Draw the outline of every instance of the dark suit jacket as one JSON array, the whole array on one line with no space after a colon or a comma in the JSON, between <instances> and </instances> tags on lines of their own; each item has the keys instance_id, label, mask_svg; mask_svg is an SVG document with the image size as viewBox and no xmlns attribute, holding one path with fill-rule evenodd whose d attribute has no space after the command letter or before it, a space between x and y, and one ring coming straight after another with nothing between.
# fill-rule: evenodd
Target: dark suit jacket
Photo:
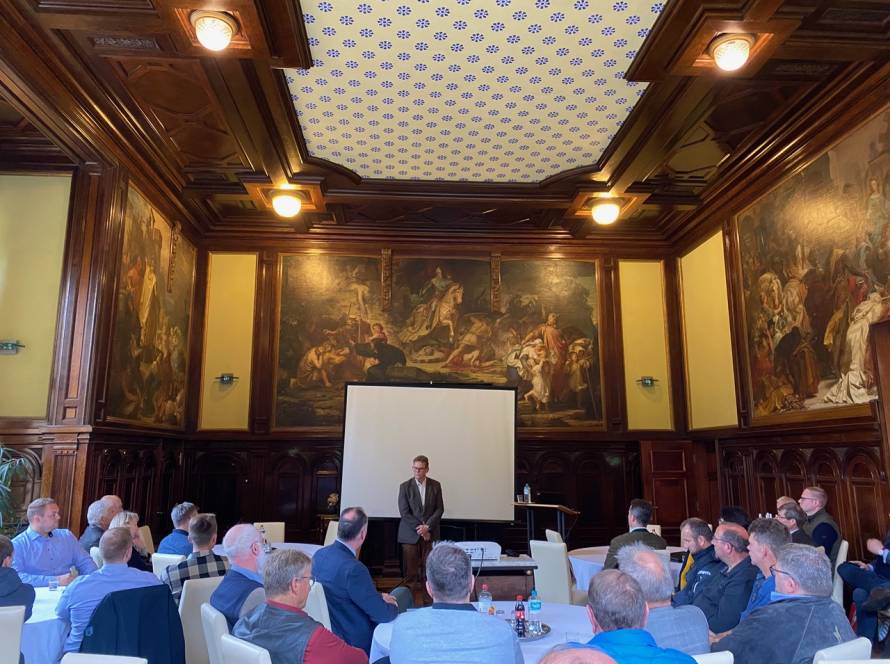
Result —
<instances>
[{"instance_id":1,"label":"dark suit jacket","mask_svg":"<svg viewBox=\"0 0 890 664\"><path fill-rule=\"evenodd\" d=\"M805 532L801 528L791 533L792 543L799 544L805 544L810 546L814 545L812 538Z\"/></svg>"},{"instance_id":2,"label":"dark suit jacket","mask_svg":"<svg viewBox=\"0 0 890 664\"><path fill-rule=\"evenodd\" d=\"M426 486L424 503L421 507L421 499L419 490L413 478L401 484L399 488L398 504L401 517L398 533L398 543L415 544L420 538L416 531L417 526L424 524L429 526L432 541L440 540L440 523L444 510L444 504L440 482L427 477L425 481Z\"/></svg>"},{"instance_id":3,"label":"dark suit jacket","mask_svg":"<svg viewBox=\"0 0 890 664\"><path fill-rule=\"evenodd\" d=\"M612 539L603 567L605 569L613 569L618 567L617 554L618 550L627 545L640 542L654 549L665 549L667 545L665 540L661 537L644 529L635 529L633 531L619 535Z\"/></svg>"},{"instance_id":4,"label":"dark suit jacket","mask_svg":"<svg viewBox=\"0 0 890 664\"><path fill-rule=\"evenodd\" d=\"M367 567L356 558L353 551L339 541L317 551L312 560L313 577L323 586L331 620L332 631L350 645L363 649L367 654L370 650L373 631L377 624L389 622L397 617L399 608L384 601L375 586Z\"/></svg>"}]
</instances>

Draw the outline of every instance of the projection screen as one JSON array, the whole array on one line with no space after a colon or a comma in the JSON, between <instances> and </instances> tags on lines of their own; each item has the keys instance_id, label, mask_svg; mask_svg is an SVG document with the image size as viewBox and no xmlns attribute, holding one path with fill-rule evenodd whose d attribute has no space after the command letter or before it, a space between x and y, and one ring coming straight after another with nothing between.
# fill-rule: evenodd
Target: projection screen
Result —
<instances>
[{"instance_id":1,"label":"projection screen","mask_svg":"<svg viewBox=\"0 0 890 664\"><path fill-rule=\"evenodd\" d=\"M514 519L514 457L516 394L514 389L498 387L347 384L346 388L341 509L350 506L362 506L370 517L399 517L397 497L400 483L412 478L412 459L420 453L430 458L429 477L441 481L445 508L444 519L507 521Z\"/></svg>"}]
</instances>

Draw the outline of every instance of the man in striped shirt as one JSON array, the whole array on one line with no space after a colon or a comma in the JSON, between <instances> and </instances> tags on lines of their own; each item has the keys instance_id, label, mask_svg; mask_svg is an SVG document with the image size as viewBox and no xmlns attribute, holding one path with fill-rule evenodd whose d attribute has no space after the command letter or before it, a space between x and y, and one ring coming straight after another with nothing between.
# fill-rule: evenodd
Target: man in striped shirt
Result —
<instances>
[{"instance_id":1,"label":"man in striped shirt","mask_svg":"<svg viewBox=\"0 0 890 664\"><path fill-rule=\"evenodd\" d=\"M212 550L217 541L217 522L214 514L205 513L194 516L189 523L189 538L193 547L193 551L186 559L175 566L171 565L161 576L161 580L169 585L174 599L178 603L182 593L182 588L187 580L213 577L225 575L229 567L228 561L225 557L216 555Z\"/></svg>"}]
</instances>

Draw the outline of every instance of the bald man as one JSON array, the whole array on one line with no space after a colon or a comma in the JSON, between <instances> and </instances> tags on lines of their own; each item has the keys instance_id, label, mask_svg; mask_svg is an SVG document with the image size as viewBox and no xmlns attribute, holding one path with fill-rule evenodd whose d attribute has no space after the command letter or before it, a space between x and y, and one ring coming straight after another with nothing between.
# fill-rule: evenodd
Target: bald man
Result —
<instances>
[{"instance_id":1,"label":"bald man","mask_svg":"<svg viewBox=\"0 0 890 664\"><path fill-rule=\"evenodd\" d=\"M605 653L597 649L586 647L574 647L556 646L538 662L540 664L616 664L615 660Z\"/></svg>"}]
</instances>

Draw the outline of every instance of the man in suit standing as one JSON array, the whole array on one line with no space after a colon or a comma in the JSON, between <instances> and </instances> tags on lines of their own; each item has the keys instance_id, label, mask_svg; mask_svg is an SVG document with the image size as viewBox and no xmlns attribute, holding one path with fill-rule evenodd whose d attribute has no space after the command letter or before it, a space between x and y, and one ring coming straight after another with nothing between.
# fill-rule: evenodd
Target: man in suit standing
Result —
<instances>
[{"instance_id":1,"label":"man in suit standing","mask_svg":"<svg viewBox=\"0 0 890 664\"><path fill-rule=\"evenodd\" d=\"M429 469L429 459L423 455L418 455L412 461L413 478L402 483L399 488L398 503L401 518L398 531L398 542L402 545L402 550L406 581L415 596L415 603L421 605L423 573L427 557L432 547L432 543L440 538L440 522L445 509L440 482L426 476Z\"/></svg>"},{"instance_id":2,"label":"man in suit standing","mask_svg":"<svg viewBox=\"0 0 890 664\"><path fill-rule=\"evenodd\" d=\"M630 504L627 517L629 532L616 536L610 543L608 552L604 562L604 569L614 569L618 567L617 553L623 547L629 544L641 542L653 549L664 550L667 546L666 542L662 537L647 530L652 514L652 506L648 501L641 499L633 499Z\"/></svg>"}]
</instances>

